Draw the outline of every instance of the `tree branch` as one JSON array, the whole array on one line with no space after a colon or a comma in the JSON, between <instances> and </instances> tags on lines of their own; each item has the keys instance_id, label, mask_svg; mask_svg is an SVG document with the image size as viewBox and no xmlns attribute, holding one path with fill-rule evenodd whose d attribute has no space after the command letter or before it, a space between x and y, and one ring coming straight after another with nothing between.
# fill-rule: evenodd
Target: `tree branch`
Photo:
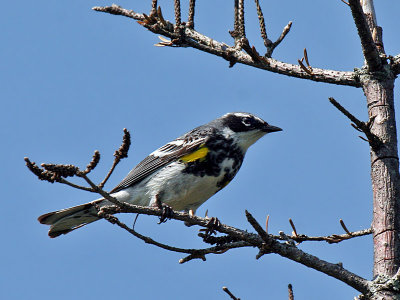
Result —
<instances>
[{"instance_id":1,"label":"tree branch","mask_svg":"<svg viewBox=\"0 0 400 300\"><path fill-rule=\"evenodd\" d=\"M238 298L235 296L233 294L227 287L224 287L222 288L224 292L228 294L232 300L240 300L240 298Z\"/></svg>"},{"instance_id":2,"label":"tree branch","mask_svg":"<svg viewBox=\"0 0 400 300\"><path fill-rule=\"evenodd\" d=\"M370 144L371 148L376 150L380 148L383 144L379 138L371 132L370 128L370 124L373 120L373 118L368 122L366 123L359 120L341 105L332 97L330 97L329 100L334 106L348 118L356 125L355 128L360 130L361 131L367 136L369 144Z\"/></svg>"},{"instance_id":3,"label":"tree branch","mask_svg":"<svg viewBox=\"0 0 400 300\"><path fill-rule=\"evenodd\" d=\"M309 267L335 278L349 285L364 294L369 294L369 281L343 268L341 264L334 264L330 263L310 254L306 253L294 246L289 244L279 242L275 240L267 234L262 232L262 228L248 211L246 214L249 222L253 227L262 237L265 242L261 247L261 251L265 251L265 253L270 253L272 252Z\"/></svg>"},{"instance_id":4,"label":"tree branch","mask_svg":"<svg viewBox=\"0 0 400 300\"><path fill-rule=\"evenodd\" d=\"M264 44L267 49L271 46L272 42L268 38L266 30L265 22L263 14L261 7L259 3L259 0L255 0L255 1L259 23L261 36L263 40Z\"/></svg>"},{"instance_id":5,"label":"tree branch","mask_svg":"<svg viewBox=\"0 0 400 300\"><path fill-rule=\"evenodd\" d=\"M293 289L291 284L289 284L288 287L288 299L290 300L294 300L294 298Z\"/></svg>"},{"instance_id":6,"label":"tree branch","mask_svg":"<svg viewBox=\"0 0 400 300\"><path fill-rule=\"evenodd\" d=\"M276 240L272 236L265 233L255 219L248 212L247 215L250 223L260 235L247 232L234 227L222 224L214 230L227 234L241 241L246 243L246 245L237 244L241 247L252 246L259 248L264 253L275 253L282 256L319 271L346 283L354 288L364 294L368 294L368 281L361 277L343 268L341 264L334 264L320 259L310 254L306 253L294 246L285 243L281 243ZM209 219L196 216L191 216L187 213L174 211L172 219L179 220L191 225L197 225L203 227L208 227ZM119 212L124 213L136 213L150 215L161 216L162 210L152 207L144 207L125 203Z\"/></svg>"},{"instance_id":7,"label":"tree branch","mask_svg":"<svg viewBox=\"0 0 400 300\"><path fill-rule=\"evenodd\" d=\"M161 21L154 24L146 24L144 16L133 11L124 9L116 5L108 7L94 7L93 10L118 15L122 15L137 20L141 21L141 25L153 32L159 34L169 37L172 43L176 40L180 42L174 46L187 47L191 47L223 58L231 62L233 61L261 69L293 77L308 79L314 81L348 86L361 87L357 73L313 68L313 74L309 74L302 70L300 66L279 61L269 58L260 57L258 61L254 61L252 57L244 52L212 39L188 27L185 28L182 36L177 35L172 28L175 26L166 20L165 26Z\"/></svg>"},{"instance_id":8,"label":"tree branch","mask_svg":"<svg viewBox=\"0 0 400 300\"><path fill-rule=\"evenodd\" d=\"M156 14L157 10L157 2L159 1L155 0L152 0L152 6L150 16L154 16L152 15Z\"/></svg>"},{"instance_id":9,"label":"tree branch","mask_svg":"<svg viewBox=\"0 0 400 300\"><path fill-rule=\"evenodd\" d=\"M181 25L181 13L180 0L174 0L174 9L175 17L176 27L180 27Z\"/></svg>"},{"instance_id":10,"label":"tree branch","mask_svg":"<svg viewBox=\"0 0 400 300\"><path fill-rule=\"evenodd\" d=\"M371 72L374 72L382 70L382 62L378 51L373 39L372 34L370 28L368 24L359 0L349 0L349 4L353 17L355 23L357 28L358 34L360 38L363 54L366 61L368 68Z\"/></svg>"},{"instance_id":11,"label":"tree branch","mask_svg":"<svg viewBox=\"0 0 400 300\"><path fill-rule=\"evenodd\" d=\"M115 151L114 156L114 160L113 164L108 173L104 179L99 185L100 188L103 188L105 184L108 180L113 172L116 166L117 166L121 159L126 158L128 157L128 153L130 146L131 142L130 135L129 131L125 128L123 130L124 132L123 141L119 149Z\"/></svg>"},{"instance_id":12,"label":"tree branch","mask_svg":"<svg viewBox=\"0 0 400 300\"><path fill-rule=\"evenodd\" d=\"M252 246L245 242L240 241L216 246L202 249L188 249L171 246L163 243L158 242L151 238L147 236L143 235L139 233L133 228L128 227L125 223L121 222L118 218L109 213L116 213L120 212L119 207L110 207L98 207L98 215L106 220L112 224L115 224L146 243L151 244L163 249L173 252L191 254L186 257L179 260L180 264L187 262L193 259L199 259L206 260L205 255L210 254L222 254L231 249L238 248L247 247Z\"/></svg>"},{"instance_id":13,"label":"tree branch","mask_svg":"<svg viewBox=\"0 0 400 300\"><path fill-rule=\"evenodd\" d=\"M269 46L267 51L265 55L267 57L271 57L272 54L275 49L283 40L289 32L291 28L292 24L292 21L288 21L290 22L284 27L282 32L281 34L276 41Z\"/></svg>"},{"instance_id":14,"label":"tree branch","mask_svg":"<svg viewBox=\"0 0 400 300\"><path fill-rule=\"evenodd\" d=\"M189 7L188 17L188 21L187 24L189 28L194 28L194 23L195 7L195 1L197 0L190 0Z\"/></svg>"}]
</instances>

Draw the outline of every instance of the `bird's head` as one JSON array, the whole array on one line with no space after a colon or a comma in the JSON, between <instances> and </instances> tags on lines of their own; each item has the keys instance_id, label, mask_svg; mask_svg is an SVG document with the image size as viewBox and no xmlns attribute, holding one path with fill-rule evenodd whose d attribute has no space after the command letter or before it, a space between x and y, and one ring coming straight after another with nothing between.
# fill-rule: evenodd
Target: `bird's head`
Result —
<instances>
[{"instance_id":1,"label":"bird's head","mask_svg":"<svg viewBox=\"0 0 400 300\"><path fill-rule=\"evenodd\" d=\"M224 128L223 130L226 137L230 137L236 140L237 144L242 148L244 152L253 144L259 139L265 135L272 132L282 131L282 129L278 127L269 124L260 118L254 115L249 113L239 112L235 112L231 113L228 113L218 119L222 124Z\"/></svg>"}]
</instances>

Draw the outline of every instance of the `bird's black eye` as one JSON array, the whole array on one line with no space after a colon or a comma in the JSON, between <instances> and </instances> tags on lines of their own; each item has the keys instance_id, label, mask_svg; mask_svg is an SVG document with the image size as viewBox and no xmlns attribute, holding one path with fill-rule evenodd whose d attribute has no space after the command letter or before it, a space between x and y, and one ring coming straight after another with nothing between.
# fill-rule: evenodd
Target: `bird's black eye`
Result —
<instances>
[{"instance_id":1,"label":"bird's black eye","mask_svg":"<svg viewBox=\"0 0 400 300\"><path fill-rule=\"evenodd\" d=\"M242 122L244 125L248 127L252 125L252 120L249 118L247 117L243 119Z\"/></svg>"}]
</instances>

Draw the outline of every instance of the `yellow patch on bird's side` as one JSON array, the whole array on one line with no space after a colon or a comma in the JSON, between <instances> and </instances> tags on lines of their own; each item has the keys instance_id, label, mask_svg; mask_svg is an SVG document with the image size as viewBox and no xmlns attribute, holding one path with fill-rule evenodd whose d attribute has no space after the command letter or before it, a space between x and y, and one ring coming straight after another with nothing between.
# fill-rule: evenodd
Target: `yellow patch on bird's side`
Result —
<instances>
[{"instance_id":1,"label":"yellow patch on bird's side","mask_svg":"<svg viewBox=\"0 0 400 300\"><path fill-rule=\"evenodd\" d=\"M187 163L188 162L192 162L205 159L206 156L209 151L208 147L204 146L202 146L197 150L180 158L180 160Z\"/></svg>"}]
</instances>

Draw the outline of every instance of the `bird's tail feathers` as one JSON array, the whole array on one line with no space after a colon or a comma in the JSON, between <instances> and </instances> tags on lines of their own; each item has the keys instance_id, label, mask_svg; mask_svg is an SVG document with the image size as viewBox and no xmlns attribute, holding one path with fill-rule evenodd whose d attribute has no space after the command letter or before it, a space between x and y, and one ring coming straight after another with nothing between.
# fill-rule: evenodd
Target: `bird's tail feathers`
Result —
<instances>
[{"instance_id":1,"label":"bird's tail feathers","mask_svg":"<svg viewBox=\"0 0 400 300\"><path fill-rule=\"evenodd\" d=\"M38 218L38 221L42 224L51 225L48 235L52 238L54 238L62 234L66 234L74 230L92 222L96 221L100 219L97 215L97 210L94 206L101 203L104 199L99 199L94 201L84 204L60 210L48 213L43 215Z\"/></svg>"}]
</instances>

